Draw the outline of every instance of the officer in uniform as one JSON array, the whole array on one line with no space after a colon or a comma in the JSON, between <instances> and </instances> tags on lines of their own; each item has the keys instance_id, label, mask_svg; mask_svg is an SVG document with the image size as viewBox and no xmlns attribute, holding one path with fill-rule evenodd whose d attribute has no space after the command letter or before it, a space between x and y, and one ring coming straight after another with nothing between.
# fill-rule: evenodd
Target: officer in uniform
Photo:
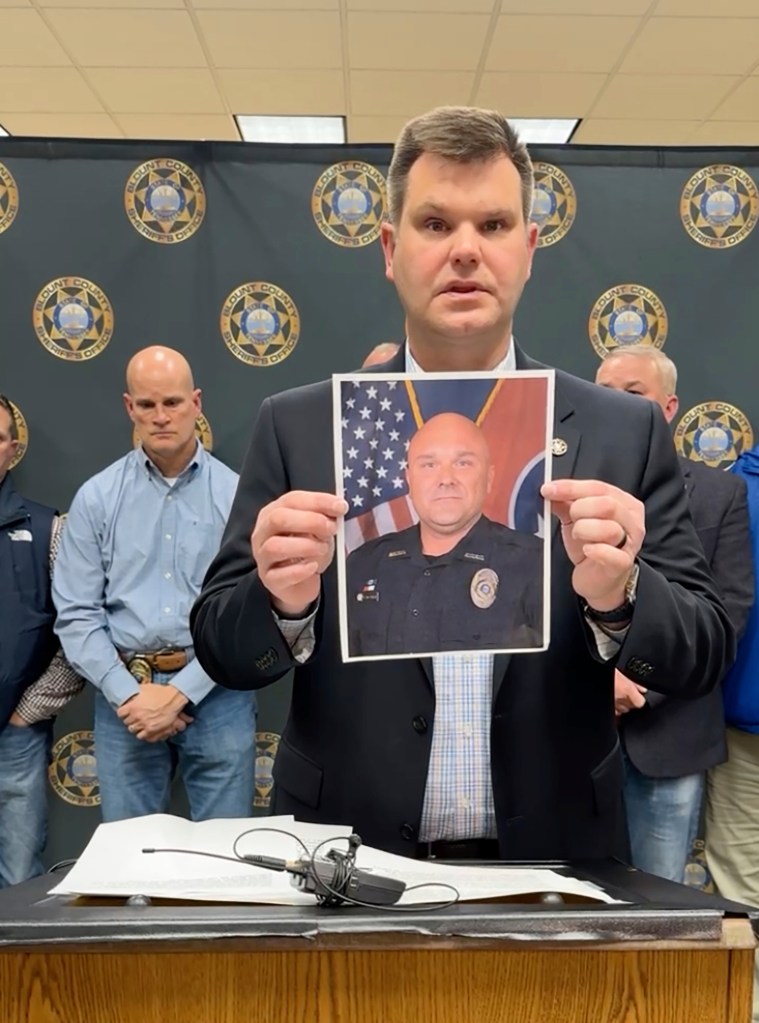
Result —
<instances>
[{"instance_id":1,"label":"officer in uniform","mask_svg":"<svg viewBox=\"0 0 759 1023\"><path fill-rule=\"evenodd\" d=\"M542 648L543 644L543 541L536 536L515 531L481 514L493 481L494 470L486 441L477 425L463 415L445 413L432 417L414 436L409 447L407 477L410 497L419 517L419 525L369 541L348 555L346 567L350 656L417 655L446 651Z\"/></svg>"}]
</instances>

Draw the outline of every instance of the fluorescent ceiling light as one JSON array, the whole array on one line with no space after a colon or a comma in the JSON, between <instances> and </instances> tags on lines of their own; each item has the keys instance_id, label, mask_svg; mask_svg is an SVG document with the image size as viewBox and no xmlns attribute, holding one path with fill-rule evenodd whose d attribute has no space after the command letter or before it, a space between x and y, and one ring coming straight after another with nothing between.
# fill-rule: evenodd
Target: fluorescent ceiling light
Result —
<instances>
[{"instance_id":1,"label":"fluorescent ceiling light","mask_svg":"<svg viewBox=\"0 0 759 1023\"><path fill-rule=\"evenodd\" d=\"M237 115L235 118L243 140L251 142L286 143L345 143L345 118L340 116L333 117L315 116L269 116Z\"/></svg>"},{"instance_id":2,"label":"fluorescent ceiling light","mask_svg":"<svg viewBox=\"0 0 759 1023\"><path fill-rule=\"evenodd\" d=\"M0 125L0 136L8 136L9 133L4 129L2 125Z\"/></svg>"},{"instance_id":3,"label":"fluorescent ceiling light","mask_svg":"<svg viewBox=\"0 0 759 1023\"><path fill-rule=\"evenodd\" d=\"M529 144L558 144L568 142L579 122L577 119L531 119L507 118L510 124L514 126L519 133L521 140Z\"/></svg>"}]
</instances>

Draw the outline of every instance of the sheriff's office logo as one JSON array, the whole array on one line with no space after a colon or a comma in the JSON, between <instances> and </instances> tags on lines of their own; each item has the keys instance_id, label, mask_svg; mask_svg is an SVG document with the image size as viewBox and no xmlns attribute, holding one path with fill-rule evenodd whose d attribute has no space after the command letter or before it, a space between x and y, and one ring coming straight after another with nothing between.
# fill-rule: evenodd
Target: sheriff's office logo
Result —
<instances>
[{"instance_id":1,"label":"sheriff's office logo","mask_svg":"<svg viewBox=\"0 0 759 1023\"><path fill-rule=\"evenodd\" d=\"M185 163L171 159L157 159L143 163L134 170L127 183L124 195L125 208L132 226L142 235L152 241L167 244L182 242L192 236L199 228L204 218L206 206L205 192L201 181L192 169Z\"/></svg>"},{"instance_id":2,"label":"sheriff's office logo","mask_svg":"<svg viewBox=\"0 0 759 1023\"><path fill-rule=\"evenodd\" d=\"M15 454L8 468L13 469L21 462L25 455L28 447L28 428L25 418L23 414L16 404L11 401L10 403L18 434L18 443Z\"/></svg>"},{"instance_id":3,"label":"sheriff's office logo","mask_svg":"<svg viewBox=\"0 0 759 1023\"><path fill-rule=\"evenodd\" d=\"M0 162L0 234L7 230L13 222L18 211L18 189L14 178L6 166Z\"/></svg>"},{"instance_id":4,"label":"sheriff's office logo","mask_svg":"<svg viewBox=\"0 0 759 1023\"><path fill-rule=\"evenodd\" d=\"M682 416L675 430L675 443L678 450L685 458L695 461L702 461L714 468L728 468L743 452L753 446L753 432L750 422L743 412L734 405L717 401L711 401L694 406Z\"/></svg>"},{"instance_id":5,"label":"sheriff's office logo","mask_svg":"<svg viewBox=\"0 0 759 1023\"><path fill-rule=\"evenodd\" d=\"M666 339L668 328L668 317L663 303L652 290L637 284L623 284L606 291L596 302L591 312L588 325L590 340L598 355L603 357L617 347L638 344L648 344L661 349Z\"/></svg>"},{"instance_id":6,"label":"sheriff's office logo","mask_svg":"<svg viewBox=\"0 0 759 1023\"><path fill-rule=\"evenodd\" d=\"M213 450L213 434L209 423L205 415L201 413L197 418L195 422L195 434L198 439L206 450L210 452ZM132 434L132 439L133 447L137 447L139 443L139 439L136 427Z\"/></svg>"},{"instance_id":7,"label":"sheriff's office logo","mask_svg":"<svg viewBox=\"0 0 759 1023\"><path fill-rule=\"evenodd\" d=\"M76 731L63 736L54 746L52 752L52 761L49 768L49 781L56 794L65 801L76 806L100 806L100 794L97 774L93 731Z\"/></svg>"},{"instance_id":8,"label":"sheriff's office logo","mask_svg":"<svg viewBox=\"0 0 759 1023\"><path fill-rule=\"evenodd\" d=\"M548 163L536 162L534 166L535 182L530 220L538 225L539 229L537 244L539 248L553 245L564 237L574 223L577 203L575 190L570 180L560 168Z\"/></svg>"},{"instance_id":9,"label":"sheriff's office logo","mask_svg":"<svg viewBox=\"0 0 759 1023\"><path fill-rule=\"evenodd\" d=\"M689 179L681 195L680 212L682 223L690 237L703 246L718 249L733 246L743 241L755 227L759 213L759 193L753 180L745 171L730 165L711 165L700 170Z\"/></svg>"},{"instance_id":10,"label":"sheriff's office logo","mask_svg":"<svg viewBox=\"0 0 759 1023\"><path fill-rule=\"evenodd\" d=\"M279 734L266 732L256 732L255 788L255 794L253 804L255 808L268 808L270 804L270 799L273 782L272 772L280 738Z\"/></svg>"},{"instance_id":11,"label":"sheriff's office logo","mask_svg":"<svg viewBox=\"0 0 759 1023\"><path fill-rule=\"evenodd\" d=\"M300 331L300 317L294 302L286 292L271 283L263 282L254 282L241 285L227 297L222 308L220 326L223 339L230 351L242 361L255 366L264 367L277 364L289 356L297 343Z\"/></svg>"},{"instance_id":12,"label":"sheriff's office logo","mask_svg":"<svg viewBox=\"0 0 759 1023\"><path fill-rule=\"evenodd\" d=\"M311 205L313 217L323 235L337 245L350 248L365 246L378 239L386 208L386 184L383 175L372 165L358 161L345 161L332 166L323 172L313 189Z\"/></svg>"},{"instance_id":13,"label":"sheriff's office logo","mask_svg":"<svg viewBox=\"0 0 759 1023\"><path fill-rule=\"evenodd\" d=\"M70 361L82 361L95 357L106 347L113 333L114 317L110 302L100 287L88 280L77 277L65 277L50 282L39 293L33 306L33 323L36 335L47 350L57 357Z\"/></svg>"}]
</instances>

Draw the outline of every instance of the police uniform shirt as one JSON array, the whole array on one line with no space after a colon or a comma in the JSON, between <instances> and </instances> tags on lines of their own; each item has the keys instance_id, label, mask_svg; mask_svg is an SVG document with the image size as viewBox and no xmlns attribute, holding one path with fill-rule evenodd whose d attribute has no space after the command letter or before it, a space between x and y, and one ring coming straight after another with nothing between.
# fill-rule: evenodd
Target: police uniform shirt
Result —
<instances>
[{"instance_id":1,"label":"police uniform shirt","mask_svg":"<svg viewBox=\"0 0 759 1023\"><path fill-rule=\"evenodd\" d=\"M543 541L534 535L516 531L482 516L463 539L448 554L432 557L422 553L419 526L367 542L348 556L346 567L350 656L417 655L448 651L540 648L543 644Z\"/></svg>"}]
</instances>

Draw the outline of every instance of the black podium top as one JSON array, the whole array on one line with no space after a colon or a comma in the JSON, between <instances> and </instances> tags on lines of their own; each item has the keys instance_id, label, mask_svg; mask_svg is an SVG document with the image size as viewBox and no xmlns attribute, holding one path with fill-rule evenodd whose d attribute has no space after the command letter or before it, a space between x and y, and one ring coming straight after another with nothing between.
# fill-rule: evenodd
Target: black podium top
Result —
<instances>
[{"instance_id":1,"label":"black podium top","mask_svg":"<svg viewBox=\"0 0 759 1023\"><path fill-rule=\"evenodd\" d=\"M615 861L523 864L512 866L545 867L597 884L625 904L598 903L568 895L549 901L537 896L483 903L463 902L436 912L423 904L398 913L352 907L326 908L148 900L146 905L127 904L125 898L90 899L48 894L62 875L46 875L0 892L0 950L32 946L36 950L76 946L86 950L107 945L150 945L154 950L196 948L199 941L224 941L225 947L290 948L337 947L418 947L443 938L460 939L481 947L500 947L507 943L563 946L654 941L720 941L724 916L748 917L759 936L759 910L649 875Z\"/></svg>"}]
</instances>

